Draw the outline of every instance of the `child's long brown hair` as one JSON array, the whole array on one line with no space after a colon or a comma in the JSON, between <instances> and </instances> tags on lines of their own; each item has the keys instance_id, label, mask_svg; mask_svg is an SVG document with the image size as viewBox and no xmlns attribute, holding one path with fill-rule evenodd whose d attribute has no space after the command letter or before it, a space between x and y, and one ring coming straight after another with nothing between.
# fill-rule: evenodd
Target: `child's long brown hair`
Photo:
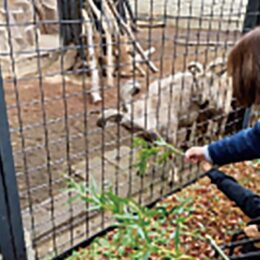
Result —
<instances>
[{"instance_id":1,"label":"child's long brown hair","mask_svg":"<svg viewBox=\"0 0 260 260\"><path fill-rule=\"evenodd\" d=\"M244 106L249 106L253 104L260 104L260 27L258 27L246 34L239 40L231 51L228 58L228 70L229 74L232 78L234 95L237 99L239 103Z\"/></svg>"}]
</instances>

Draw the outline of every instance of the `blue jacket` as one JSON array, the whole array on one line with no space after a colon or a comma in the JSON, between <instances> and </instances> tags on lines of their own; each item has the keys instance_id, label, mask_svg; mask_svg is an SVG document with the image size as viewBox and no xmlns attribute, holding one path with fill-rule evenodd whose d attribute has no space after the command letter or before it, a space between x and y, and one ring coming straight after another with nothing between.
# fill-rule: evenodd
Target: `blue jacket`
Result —
<instances>
[{"instance_id":1,"label":"blue jacket","mask_svg":"<svg viewBox=\"0 0 260 260\"><path fill-rule=\"evenodd\" d=\"M208 152L211 159L214 164L221 165L248 160L252 160L255 159L260 158L260 122L257 122L254 127L243 130L234 135L230 136L218 141L214 142L208 146Z\"/></svg>"}]
</instances>

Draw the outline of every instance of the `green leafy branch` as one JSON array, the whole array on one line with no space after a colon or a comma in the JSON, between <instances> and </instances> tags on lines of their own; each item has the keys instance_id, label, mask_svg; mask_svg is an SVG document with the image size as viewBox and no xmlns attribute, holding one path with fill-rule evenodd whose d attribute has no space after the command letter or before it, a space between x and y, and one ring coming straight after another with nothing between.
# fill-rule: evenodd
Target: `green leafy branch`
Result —
<instances>
[{"instance_id":1,"label":"green leafy branch","mask_svg":"<svg viewBox=\"0 0 260 260\"><path fill-rule=\"evenodd\" d=\"M73 196L70 202L79 199L89 204L89 211L93 211L97 210L103 212L112 213L117 230L109 236L96 239L91 245L89 250L75 253L70 259L96 259L102 256L111 259L120 259L123 257L128 257L131 259L149 259L151 255L156 255L163 259L183 259L190 260L194 258L184 255L181 251L181 234L192 210L192 201L189 199L183 199L179 198L178 205L169 207L169 205L161 205L152 209L140 205L130 198L122 198L113 193L112 188L108 187L105 191L100 192L93 178L87 188L85 184L75 182L73 179L68 179L68 190ZM171 220L170 227L175 226L174 233L161 227L167 223ZM169 249L165 248L170 241L174 241L174 249ZM80 254L84 254L84 258L79 257ZM174 216L173 220L170 216Z\"/></svg>"},{"instance_id":2,"label":"green leafy branch","mask_svg":"<svg viewBox=\"0 0 260 260\"><path fill-rule=\"evenodd\" d=\"M138 169L140 175L142 176L146 173L148 168L151 166L161 166L165 164L168 160L175 156L184 156L184 153L180 150L176 148L172 145L168 143L159 135L156 135L160 137L155 141L153 143L149 143L143 139L138 137L134 138L134 142L133 146L138 149L137 156L137 162L134 166Z\"/></svg>"}]
</instances>

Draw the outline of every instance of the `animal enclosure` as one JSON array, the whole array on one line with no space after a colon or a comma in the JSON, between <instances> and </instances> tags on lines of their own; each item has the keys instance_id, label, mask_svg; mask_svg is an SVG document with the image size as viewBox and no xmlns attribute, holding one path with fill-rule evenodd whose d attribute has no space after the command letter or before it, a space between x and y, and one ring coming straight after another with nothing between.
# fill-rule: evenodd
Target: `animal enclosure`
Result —
<instances>
[{"instance_id":1,"label":"animal enclosure","mask_svg":"<svg viewBox=\"0 0 260 260\"><path fill-rule=\"evenodd\" d=\"M230 49L243 33L253 28L245 20L257 16L257 12L247 13L248 0L206 1L151 0L143 1L81 0L37 1L18 0L8 1L2 0L0 14L0 61L11 140L24 230L30 237L34 257L41 260L48 256L58 256L111 224L110 217L104 214L85 213L88 206L78 201L74 205L66 203L72 195L65 192L67 176L72 177L87 184L92 176L103 190L109 183L118 195L132 197L142 204L149 204L199 178L200 173L197 168L186 165L178 157L160 169L152 168L141 177L135 168L137 149L133 147L135 137L139 136L149 141L156 137L161 136L181 150L195 144L204 144L241 129L246 111L237 107L232 97L231 84L226 72L226 59Z\"/></svg>"}]
</instances>

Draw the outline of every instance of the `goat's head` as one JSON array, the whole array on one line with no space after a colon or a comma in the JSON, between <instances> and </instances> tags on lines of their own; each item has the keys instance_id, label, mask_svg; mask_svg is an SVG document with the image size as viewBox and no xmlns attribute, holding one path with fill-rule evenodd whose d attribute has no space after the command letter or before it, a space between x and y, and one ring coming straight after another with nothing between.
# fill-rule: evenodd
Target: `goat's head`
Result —
<instances>
[{"instance_id":1,"label":"goat's head","mask_svg":"<svg viewBox=\"0 0 260 260\"><path fill-rule=\"evenodd\" d=\"M209 105L213 108L217 110L223 111L227 111L229 106L227 105L231 102L232 90L230 79L227 75L226 70L226 60L222 58L217 58L217 59L209 63L207 67L204 69L201 63L197 62L191 62L188 66L188 70L193 74L194 80L197 85L198 92L200 95L200 102L203 103L209 102Z\"/></svg>"},{"instance_id":2,"label":"goat's head","mask_svg":"<svg viewBox=\"0 0 260 260\"><path fill-rule=\"evenodd\" d=\"M100 115L97 121L97 126L101 127L105 127L108 121L116 123L123 122L129 112L129 106L131 106L132 97L136 95L140 92L141 86L139 82L135 80L129 80L121 86L120 87L120 103L121 107L120 110L114 109L115 108L107 109L106 109L102 115Z\"/></svg>"},{"instance_id":3,"label":"goat's head","mask_svg":"<svg viewBox=\"0 0 260 260\"><path fill-rule=\"evenodd\" d=\"M140 91L141 90L141 86L139 82L131 79L132 80L129 80L120 87L120 101L123 111L126 112L129 110L128 107L130 104L133 98L133 96L137 95Z\"/></svg>"}]
</instances>

